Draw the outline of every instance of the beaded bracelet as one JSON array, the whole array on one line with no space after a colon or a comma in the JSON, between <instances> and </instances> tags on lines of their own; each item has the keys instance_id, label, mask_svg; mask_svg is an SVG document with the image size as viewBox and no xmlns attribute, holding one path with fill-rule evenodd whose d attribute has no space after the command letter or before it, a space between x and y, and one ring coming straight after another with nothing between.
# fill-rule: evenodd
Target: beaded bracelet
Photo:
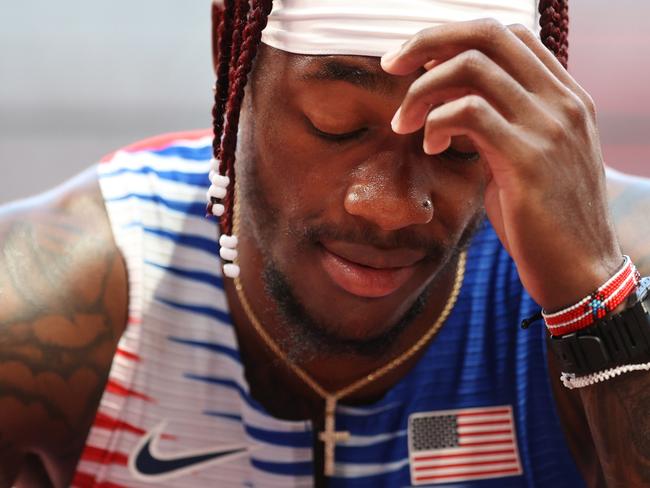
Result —
<instances>
[{"instance_id":1,"label":"beaded bracelet","mask_svg":"<svg viewBox=\"0 0 650 488\"><path fill-rule=\"evenodd\" d=\"M620 270L604 284L592 293L573 305L557 312L551 313L541 312L550 334L556 336L565 335L592 325L595 321L604 317L623 303L626 299L637 287L640 277L638 272L628 256L624 256L624 263Z\"/></svg>"}]
</instances>

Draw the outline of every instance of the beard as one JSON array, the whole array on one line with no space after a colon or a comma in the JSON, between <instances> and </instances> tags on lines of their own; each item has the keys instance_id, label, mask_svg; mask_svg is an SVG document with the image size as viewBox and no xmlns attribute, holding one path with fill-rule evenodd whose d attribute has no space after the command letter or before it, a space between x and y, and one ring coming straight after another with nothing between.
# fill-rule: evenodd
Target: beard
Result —
<instances>
[{"instance_id":1,"label":"beard","mask_svg":"<svg viewBox=\"0 0 650 488\"><path fill-rule=\"evenodd\" d=\"M290 360L295 363L304 363L319 358L353 355L381 359L401 335L426 309L433 291L436 277L468 246L475 233L485 221L485 211L476 212L457 242L439 242L408 229L401 229L390 234L380 233L369 223L357 219L352 223L341 225L323 223L319 215L308 215L300 222L281 223L278 218L280 214L267 199L256 170L257 165L247 157L249 163L241 173L242 209L246 215L247 225L262 256L263 267L262 278L266 295L275 306L276 321L282 330L274 339ZM295 291L287 274L283 271L282 260L275 257L272 252L277 235L287 238L295 245L297 250L313 250L321 240L326 239L359 243L385 249L408 248L427 251L425 259L436 263L436 270L410 306L391 324L371 336L349 337L349 328L334 317L320 318L308 309Z\"/></svg>"},{"instance_id":2,"label":"beard","mask_svg":"<svg viewBox=\"0 0 650 488\"><path fill-rule=\"evenodd\" d=\"M432 286L429 284L397 322L381 333L372 337L360 339L345 337L335 331L343 329L339 324L323 323L309 313L293 291L286 276L280 271L272 260L266 260L263 278L266 292L276 306L284 332L281 339L278 343L290 361L299 363L310 361L318 357L345 355L354 355L378 358L382 357L399 336L424 310L430 296Z\"/></svg>"},{"instance_id":3,"label":"beard","mask_svg":"<svg viewBox=\"0 0 650 488\"><path fill-rule=\"evenodd\" d=\"M274 339L290 360L295 363L304 363L320 358L347 356L351 355L379 359L385 356L401 335L426 309L433 291L436 277L450 262L454 262L460 253L468 247L472 238L484 220L482 213L472 223L463 235L458 245L450 249L437 244L429 247L427 259L438 262L437 271L431 277L428 283L402 315L391 324L372 336L356 337L349 337L349 328L334 317L320 318L309 310L294 291L289 277L283 271L270 252L269 242L264 238L256 238L262 253L264 266L262 276L265 293L275 306L276 322L280 327L280 333ZM355 233L337 231L332 228L330 233L322 227L310 227L301 229L300 234L302 238L299 247L313 246L324 235L337 238L359 236ZM351 239L353 242L376 243L366 231L362 241ZM394 237L393 239L403 243L405 237ZM297 229L288 231L292 236L298 234ZM265 232L254 232L259 236Z\"/></svg>"}]
</instances>

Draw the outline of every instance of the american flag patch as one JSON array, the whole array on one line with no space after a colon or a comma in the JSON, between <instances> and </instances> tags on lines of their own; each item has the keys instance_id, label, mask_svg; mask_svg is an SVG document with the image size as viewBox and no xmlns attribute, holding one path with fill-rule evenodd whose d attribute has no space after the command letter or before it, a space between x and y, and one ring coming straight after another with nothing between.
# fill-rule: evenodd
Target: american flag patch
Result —
<instances>
[{"instance_id":1,"label":"american flag patch","mask_svg":"<svg viewBox=\"0 0 650 488\"><path fill-rule=\"evenodd\" d=\"M437 484L521 475L522 471L517 445L512 406L476 408L418 413L411 415L408 422L408 438L411 481L412 485Z\"/></svg>"}]
</instances>

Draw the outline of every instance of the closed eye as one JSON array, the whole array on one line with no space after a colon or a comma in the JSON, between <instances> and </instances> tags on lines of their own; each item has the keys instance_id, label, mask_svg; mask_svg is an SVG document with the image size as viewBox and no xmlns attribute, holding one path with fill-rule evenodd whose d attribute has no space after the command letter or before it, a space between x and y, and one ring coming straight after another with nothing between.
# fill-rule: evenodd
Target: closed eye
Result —
<instances>
[{"instance_id":1,"label":"closed eye","mask_svg":"<svg viewBox=\"0 0 650 488\"><path fill-rule=\"evenodd\" d=\"M450 146L444 151L440 155L448 159L458 161L466 162L470 162L477 161L480 157L480 153L476 152L465 152L457 150Z\"/></svg>"},{"instance_id":2,"label":"closed eye","mask_svg":"<svg viewBox=\"0 0 650 488\"><path fill-rule=\"evenodd\" d=\"M367 132L367 128L363 127L352 131L337 133L339 132L330 132L324 131L315 126L313 122L309 118L305 118L312 132L318 137L327 141L334 142L345 142L351 140L357 139Z\"/></svg>"},{"instance_id":3,"label":"closed eye","mask_svg":"<svg viewBox=\"0 0 650 488\"><path fill-rule=\"evenodd\" d=\"M317 136L330 141L339 142L356 139L363 135L367 130L366 128L362 128L351 132L341 133L330 133L322 131L314 127L314 130Z\"/></svg>"},{"instance_id":4,"label":"closed eye","mask_svg":"<svg viewBox=\"0 0 650 488\"><path fill-rule=\"evenodd\" d=\"M307 118L308 125L316 136L327 141L341 143L357 139L367 132L368 129L364 127L353 131L338 133L327 132L322 130L317 127ZM440 155L446 158L454 161L471 162L478 160L481 155L477 152L468 152L460 151L450 146L444 151Z\"/></svg>"}]
</instances>

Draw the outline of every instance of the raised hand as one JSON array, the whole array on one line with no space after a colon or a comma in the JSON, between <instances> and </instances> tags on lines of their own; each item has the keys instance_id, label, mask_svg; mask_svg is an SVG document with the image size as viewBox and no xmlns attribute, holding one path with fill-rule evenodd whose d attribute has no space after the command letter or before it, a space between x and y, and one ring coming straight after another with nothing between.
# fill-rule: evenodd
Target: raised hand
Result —
<instances>
[{"instance_id":1,"label":"raised hand","mask_svg":"<svg viewBox=\"0 0 650 488\"><path fill-rule=\"evenodd\" d=\"M421 31L395 52L387 53L382 59L382 68L390 74L405 75L421 70L422 74L410 87L392 122L394 132L406 134L424 129L424 151L432 155L444 151L454 136L468 136L474 144L491 176L485 195L485 205L488 216L502 242L515 261L523 284L534 299L547 310L558 309L577 301L605 282L622 264L621 252L608 214L603 161L592 100L534 35L523 26L505 26L490 19L443 25Z\"/></svg>"}]
</instances>

